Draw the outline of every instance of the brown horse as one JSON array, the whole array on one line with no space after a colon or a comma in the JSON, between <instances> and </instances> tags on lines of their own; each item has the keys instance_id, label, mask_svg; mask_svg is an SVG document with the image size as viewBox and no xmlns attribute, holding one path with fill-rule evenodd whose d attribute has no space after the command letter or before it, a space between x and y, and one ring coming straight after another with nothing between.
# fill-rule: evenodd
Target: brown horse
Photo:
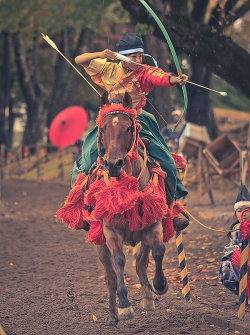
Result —
<instances>
[{"instance_id":1,"label":"brown horse","mask_svg":"<svg viewBox=\"0 0 250 335\"><path fill-rule=\"evenodd\" d=\"M163 243L163 231L161 219L157 220L142 230L132 232L122 224L119 223L120 216L116 214L111 223L104 219L103 222L103 232L107 243L98 247L98 251L99 257L105 269L106 281L109 292L109 324L114 325L118 324L118 319L128 319L133 317L133 309L127 295L127 290L124 280L124 268L126 260L123 251L123 243L134 244L141 241L141 247L136 260L136 271L138 275L141 287L143 297L141 306L147 310L151 310L155 308L152 290L157 294L164 294L168 288L168 284L162 269L162 263L165 250L165 246ZM137 144L138 134L133 120L124 108L130 109L132 105L130 96L125 94L121 110L116 110L106 114L99 126L99 141L105 149L104 162L108 171L109 177L119 177L122 171L129 173L132 164L132 175L139 179L139 184L140 190L144 189L148 183L151 176L143 158L139 155L137 160L129 162L128 155L132 148L137 151ZM152 285L150 283L147 276L147 268L149 260L149 253L151 249L156 266L156 270ZM118 296L118 316L116 305L116 292ZM103 103L109 104L106 95L103 99Z\"/></svg>"}]
</instances>

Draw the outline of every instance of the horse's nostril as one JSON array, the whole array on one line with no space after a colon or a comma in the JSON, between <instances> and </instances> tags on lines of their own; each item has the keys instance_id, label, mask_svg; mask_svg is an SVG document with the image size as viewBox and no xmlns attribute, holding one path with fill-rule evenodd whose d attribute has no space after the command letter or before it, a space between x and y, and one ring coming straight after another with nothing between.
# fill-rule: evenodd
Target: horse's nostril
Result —
<instances>
[{"instance_id":1,"label":"horse's nostril","mask_svg":"<svg viewBox=\"0 0 250 335\"><path fill-rule=\"evenodd\" d=\"M122 167L124 164L124 160L121 159L117 161L115 165L117 166L115 167Z\"/></svg>"}]
</instances>

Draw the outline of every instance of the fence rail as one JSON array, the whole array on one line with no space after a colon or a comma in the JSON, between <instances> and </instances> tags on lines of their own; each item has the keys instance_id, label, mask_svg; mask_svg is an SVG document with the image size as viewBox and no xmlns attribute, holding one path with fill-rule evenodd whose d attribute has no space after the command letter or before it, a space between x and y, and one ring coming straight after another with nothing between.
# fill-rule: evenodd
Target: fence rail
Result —
<instances>
[{"instance_id":1,"label":"fence rail","mask_svg":"<svg viewBox=\"0 0 250 335\"><path fill-rule=\"evenodd\" d=\"M4 179L12 177L26 177L31 175L37 179L44 179L51 175L51 178L59 178L63 180L67 177L66 171L71 169L73 163L79 156L79 149L75 145L64 150L61 150L51 145L38 144L34 146L20 146L12 151L8 151L5 145L0 145L0 179Z\"/></svg>"}]
</instances>

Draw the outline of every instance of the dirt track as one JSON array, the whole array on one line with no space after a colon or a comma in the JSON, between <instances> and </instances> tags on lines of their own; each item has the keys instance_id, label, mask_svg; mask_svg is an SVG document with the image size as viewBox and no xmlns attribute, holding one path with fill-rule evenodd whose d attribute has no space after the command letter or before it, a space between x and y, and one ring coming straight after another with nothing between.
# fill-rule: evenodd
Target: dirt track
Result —
<instances>
[{"instance_id":1,"label":"dirt track","mask_svg":"<svg viewBox=\"0 0 250 335\"><path fill-rule=\"evenodd\" d=\"M168 293L162 297L157 297L155 311L146 313L139 307L140 295L135 275L131 256L127 257L126 275L129 291L129 296L135 309L135 319L120 322L117 328L111 328L104 323L107 317L107 293L101 266L96 256L95 247L85 243L86 233L82 231L72 232L61 224L55 223L53 215L60 205L68 190L67 186L57 183L39 182L20 180L6 180L3 184L1 208L0 241L0 323L8 335L80 335L91 334L95 335L124 334L201 334L212 335L250 334L250 311L246 313L244 321L239 321L236 316L237 312L237 298L224 289L217 278L219 264L225 242L224 235L206 230L193 222L184 235L185 247L192 290L192 303L185 303L180 291L178 264L177 266L175 242L171 241L167 246L167 252L164 265L170 286ZM202 222L212 227L227 229L232 221L232 207L237 190L233 188L216 192L217 207L209 206L206 196L202 199L202 204L198 205L195 190L190 190L188 208L193 215L198 215ZM152 277L153 268L151 263L148 271Z\"/></svg>"}]
</instances>

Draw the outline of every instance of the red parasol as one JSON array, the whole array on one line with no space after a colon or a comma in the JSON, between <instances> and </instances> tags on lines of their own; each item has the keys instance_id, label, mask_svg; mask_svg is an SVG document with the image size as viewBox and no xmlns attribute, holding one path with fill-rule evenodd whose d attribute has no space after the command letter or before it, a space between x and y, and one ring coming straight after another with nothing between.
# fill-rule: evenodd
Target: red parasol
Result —
<instances>
[{"instance_id":1,"label":"red parasol","mask_svg":"<svg viewBox=\"0 0 250 335\"><path fill-rule=\"evenodd\" d=\"M49 132L49 137L51 142L56 146L61 147L65 147L74 144L81 136L83 132L87 127L88 123L88 115L85 109L79 106L72 106L65 109L58 114L53 120L50 127Z\"/></svg>"}]
</instances>

